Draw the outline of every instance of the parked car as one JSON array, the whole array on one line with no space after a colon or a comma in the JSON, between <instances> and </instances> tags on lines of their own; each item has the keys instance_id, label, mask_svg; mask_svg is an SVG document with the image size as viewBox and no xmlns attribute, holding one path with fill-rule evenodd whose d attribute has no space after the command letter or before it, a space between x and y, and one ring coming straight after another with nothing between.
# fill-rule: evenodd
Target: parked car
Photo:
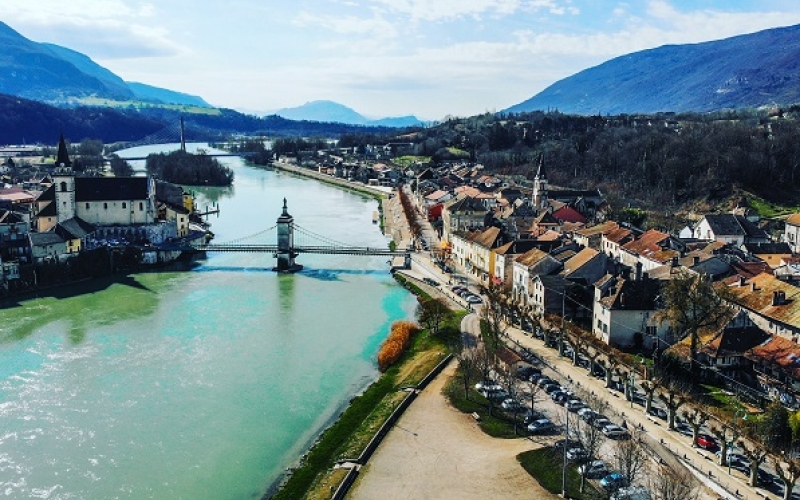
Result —
<instances>
[{"instance_id":1,"label":"parked car","mask_svg":"<svg viewBox=\"0 0 800 500\"><path fill-rule=\"evenodd\" d=\"M536 434L537 433L541 433L548 432L555 429L555 425L549 420L545 418L535 420L529 424L528 424L527 428L528 432Z\"/></svg>"},{"instance_id":2,"label":"parked car","mask_svg":"<svg viewBox=\"0 0 800 500\"><path fill-rule=\"evenodd\" d=\"M537 387L543 388L548 385L555 384L555 382L551 379L550 378L545 376L546 377L541 377L536 383Z\"/></svg>"},{"instance_id":3,"label":"parked car","mask_svg":"<svg viewBox=\"0 0 800 500\"><path fill-rule=\"evenodd\" d=\"M504 389L500 389L500 390L488 392L485 396L488 399L495 401L502 401L509 397L509 393Z\"/></svg>"},{"instance_id":4,"label":"parked car","mask_svg":"<svg viewBox=\"0 0 800 500\"><path fill-rule=\"evenodd\" d=\"M653 406L650 407L649 414L653 416L654 416L663 420L667 420L668 416L667 411L664 409L659 407Z\"/></svg>"},{"instance_id":5,"label":"parked car","mask_svg":"<svg viewBox=\"0 0 800 500\"><path fill-rule=\"evenodd\" d=\"M544 392L550 395L554 392L559 391L563 391L563 387L558 384L554 382L553 383L545 385L543 388Z\"/></svg>"},{"instance_id":6,"label":"parked car","mask_svg":"<svg viewBox=\"0 0 800 500\"><path fill-rule=\"evenodd\" d=\"M713 451L718 449L718 445L715 439L711 436L704 434L699 434L697 439L697 443L698 447L708 450Z\"/></svg>"},{"instance_id":7,"label":"parked car","mask_svg":"<svg viewBox=\"0 0 800 500\"><path fill-rule=\"evenodd\" d=\"M600 481L600 485L606 490L611 491L627 486L627 480L624 475L618 472L613 472L603 477Z\"/></svg>"},{"instance_id":8,"label":"parked car","mask_svg":"<svg viewBox=\"0 0 800 500\"><path fill-rule=\"evenodd\" d=\"M530 376L537 373L541 375L541 370L537 368L530 366L523 366L518 368L516 374L518 378L525 380L529 380Z\"/></svg>"},{"instance_id":9,"label":"parked car","mask_svg":"<svg viewBox=\"0 0 800 500\"><path fill-rule=\"evenodd\" d=\"M473 294L466 297L465 300L469 303L474 304L478 304L483 302L481 298L481 297L478 296Z\"/></svg>"},{"instance_id":10,"label":"parked car","mask_svg":"<svg viewBox=\"0 0 800 500\"><path fill-rule=\"evenodd\" d=\"M451 290L452 291L457 294L464 290L466 290L467 289L462 286L459 285L455 285L450 288Z\"/></svg>"},{"instance_id":11,"label":"parked car","mask_svg":"<svg viewBox=\"0 0 800 500\"><path fill-rule=\"evenodd\" d=\"M566 455L567 460L578 463L582 463L589 459L588 454L582 447L574 447L576 448L571 448L567 450Z\"/></svg>"},{"instance_id":12,"label":"parked car","mask_svg":"<svg viewBox=\"0 0 800 500\"><path fill-rule=\"evenodd\" d=\"M603 429L605 426L614 424L609 420L610 419L600 416L602 417L595 418L591 423L592 426L599 429Z\"/></svg>"},{"instance_id":13,"label":"parked car","mask_svg":"<svg viewBox=\"0 0 800 500\"><path fill-rule=\"evenodd\" d=\"M545 377L540 373L532 373L528 378L529 381L532 382L536 382L542 378Z\"/></svg>"},{"instance_id":14,"label":"parked car","mask_svg":"<svg viewBox=\"0 0 800 500\"><path fill-rule=\"evenodd\" d=\"M614 424L610 424L605 426L600 431L607 437L615 439L624 439L629 437L629 432L625 429L618 425Z\"/></svg>"},{"instance_id":15,"label":"parked car","mask_svg":"<svg viewBox=\"0 0 800 500\"><path fill-rule=\"evenodd\" d=\"M546 418L543 413L533 410L532 410L523 418L523 423L527 425L528 424L532 423L533 421L540 420Z\"/></svg>"},{"instance_id":16,"label":"parked car","mask_svg":"<svg viewBox=\"0 0 800 500\"><path fill-rule=\"evenodd\" d=\"M490 379L480 381L475 384L475 389L479 391L493 387L499 389L501 388L496 382Z\"/></svg>"},{"instance_id":17,"label":"parked car","mask_svg":"<svg viewBox=\"0 0 800 500\"><path fill-rule=\"evenodd\" d=\"M557 451L562 449L565 445L568 449L578 447L583 447L578 440L572 439L559 439L551 446Z\"/></svg>"},{"instance_id":18,"label":"parked car","mask_svg":"<svg viewBox=\"0 0 800 500\"><path fill-rule=\"evenodd\" d=\"M581 465L578 469L579 473L590 479L596 479L601 478L607 476L610 472L608 469L606 464L601 460L597 460Z\"/></svg>"},{"instance_id":19,"label":"parked car","mask_svg":"<svg viewBox=\"0 0 800 500\"><path fill-rule=\"evenodd\" d=\"M550 396L553 401L557 403L561 403L567 400L570 396L571 395L562 390L556 390L550 394Z\"/></svg>"},{"instance_id":20,"label":"parked car","mask_svg":"<svg viewBox=\"0 0 800 500\"><path fill-rule=\"evenodd\" d=\"M424 276L423 281L426 283L432 286L437 287L439 286L439 282L431 278L425 277Z\"/></svg>"},{"instance_id":21,"label":"parked car","mask_svg":"<svg viewBox=\"0 0 800 500\"><path fill-rule=\"evenodd\" d=\"M564 406L568 411L572 412L576 412L581 409L586 408L586 404L581 401L576 399L573 399L566 402Z\"/></svg>"},{"instance_id":22,"label":"parked car","mask_svg":"<svg viewBox=\"0 0 800 500\"><path fill-rule=\"evenodd\" d=\"M687 423L683 422L676 422L675 426L675 430L679 433L690 437L694 435L692 429Z\"/></svg>"},{"instance_id":23,"label":"parked car","mask_svg":"<svg viewBox=\"0 0 800 500\"><path fill-rule=\"evenodd\" d=\"M727 454L727 460L730 464L732 468L741 469L745 469L749 468L749 459L742 454L738 453L734 450L728 449ZM715 454L718 458L721 457L721 449L718 449Z\"/></svg>"},{"instance_id":24,"label":"parked car","mask_svg":"<svg viewBox=\"0 0 800 500\"><path fill-rule=\"evenodd\" d=\"M501 403L501 407L506 410L516 411L524 406L518 401L512 398L507 398Z\"/></svg>"},{"instance_id":25,"label":"parked car","mask_svg":"<svg viewBox=\"0 0 800 500\"><path fill-rule=\"evenodd\" d=\"M643 486L629 486L618 489L610 498L610 500L651 500L652 498L649 490Z\"/></svg>"},{"instance_id":26,"label":"parked car","mask_svg":"<svg viewBox=\"0 0 800 500\"><path fill-rule=\"evenodd\" d=\"M646 402L646 396L643 394L639 392L633 392L631 395L631 401L635 404L637 404L641 406L645 406Z\"/></svg>"}]
</instances>

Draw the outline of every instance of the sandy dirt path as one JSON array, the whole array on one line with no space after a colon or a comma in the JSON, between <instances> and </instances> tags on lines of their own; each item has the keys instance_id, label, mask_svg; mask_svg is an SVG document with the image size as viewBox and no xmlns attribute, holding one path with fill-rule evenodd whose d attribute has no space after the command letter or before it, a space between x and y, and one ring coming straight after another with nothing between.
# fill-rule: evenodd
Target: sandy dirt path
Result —
<instances>
[{"instance_id":1,"label":"sandy dirt path","mask_svg":"<svg viewBox=\"0 0 800 500\"><path fill-rule=\"evenodd\" d=\"M432 500L437 499L482 500L489 499L498 500L528 498L547 500L557 497L546 492L524 471L515 458L517 454L539 446L528 439L503 440L491 438L481 431L471 416L460 413L449 405L442 393L443 385L455 372L455 362L451 364L418 398L387 437L367 466L362 469L362 474L347 498L353 500Z\"/></svg>"}]
</instances>

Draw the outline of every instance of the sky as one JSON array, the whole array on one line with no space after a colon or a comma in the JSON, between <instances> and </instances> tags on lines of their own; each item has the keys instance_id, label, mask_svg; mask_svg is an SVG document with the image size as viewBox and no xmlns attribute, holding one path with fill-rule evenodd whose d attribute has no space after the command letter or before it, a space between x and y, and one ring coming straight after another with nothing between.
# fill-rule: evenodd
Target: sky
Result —
<instances>
[{"instance_id":1,"label":"sky","mask_svg":"<svg viewBox=\"0 0 800 500\"><path fill-rule=\"evenodd\" d=\"M83 53L123 78L200 96L213 105L259 115L316 100L335 100L371 118L412 115L428 120L498 111L528 99L556 81L620 55L668 44L696 43L800 23L800 2L794 0L511 0L163 0L1 0L0 20L33 41L58 44Z\"/></svg>"}]
</instances>

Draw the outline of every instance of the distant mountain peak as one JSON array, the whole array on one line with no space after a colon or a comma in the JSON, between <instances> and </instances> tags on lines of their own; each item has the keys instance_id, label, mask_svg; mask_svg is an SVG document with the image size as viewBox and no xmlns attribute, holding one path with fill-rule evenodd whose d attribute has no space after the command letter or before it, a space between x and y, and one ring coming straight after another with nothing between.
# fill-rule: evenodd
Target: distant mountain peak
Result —
<instances>
[{"instance_id":1,"label":"distant mountain peak","mask_svg":"<svg viewBox=\"0 0 800 500\"><path fill-rule=\"evenodd\" d=\"M562 112L587 115L602 114L708 111L800 102L800 25L771 29L721 40L681 45L668 45L620 56L559 81L524 102L508 108L504 112L526 112L538 110L557 109Z\"/></svg>"},{"instance_id":2,"label":"distant mountain peak","mask_svg":"<svg viewBox=\"0 0 800 500\"><path fill-rule=\"evenodd\" d=\"M352 125L399 127L421 126L422 122L414 116L408 116L393 118L385 118L372 120L362 115L346 105L329 100L314 100L297 107L277 110L274 114L292 120L340 123Z\"/></svg>"}]
</instances>

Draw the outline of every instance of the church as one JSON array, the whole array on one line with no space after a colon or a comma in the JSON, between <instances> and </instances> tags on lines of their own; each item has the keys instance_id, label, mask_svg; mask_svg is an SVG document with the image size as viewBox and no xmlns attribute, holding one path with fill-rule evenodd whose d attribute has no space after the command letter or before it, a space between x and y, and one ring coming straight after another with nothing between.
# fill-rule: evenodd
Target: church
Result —
<instances>
[{"instance_id":1,"label":"church","mask_svg":"<svg viewBox=\"0 0 800 500\"><path fill-rule=\"evenodd\" d=\"M79 252L89 240L124 239L133 242L146 242L159 243L188 232L189 211L181 208L175 215L176 220L159 219L159 211L156 196L156 181L151 177L75 177L72 168L63 134L59 143L55 170L52 176L53 183L36 200L34 224L38 233L56 233L66 241L66 254Z\"/></svg>"}]
</instances>

